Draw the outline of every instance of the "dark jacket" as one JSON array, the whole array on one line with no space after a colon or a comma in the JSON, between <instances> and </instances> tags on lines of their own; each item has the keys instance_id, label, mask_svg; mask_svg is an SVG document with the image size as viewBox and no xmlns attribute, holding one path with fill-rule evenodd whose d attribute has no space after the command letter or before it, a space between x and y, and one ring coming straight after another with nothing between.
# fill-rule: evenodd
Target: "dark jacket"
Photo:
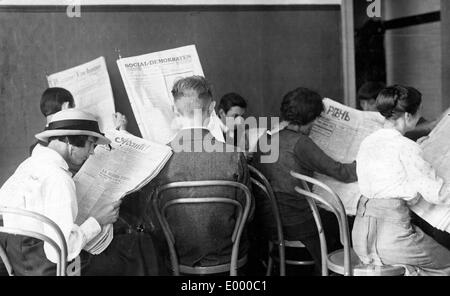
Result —
<instances>
[{"instance_id":1,"label":"dark jacket","mask_svg":"<svg viewBox=\"0 0 450 296\"><path fill-rule=\"evenodd\" d=\"M340 181L348 183L357 181L356 170L356 163L348 164L344 164L335 161L323 152L307 135L287 129L285 129L276 134L272 137L266 134L270 141L279 141L279 157L277 161L273 163L260 163L261 152L257 152L255 165L266 177L272 186L278 202L283 226L291 226L300 225L313 219L312 213L306 200L293 190L297 186L301 187L301 182L291 176L289 172L294 171L307 176L313 177L314 172L330 176ZM263 215L267 217L270 210L270 204L263 203L258 209L258 215Z\"/></svg>"},{"instance_id":2,"label":"dark jacket","mask_svg":"<svg viewBox=\"0 0 450 296\"><path fill-rule=\"evenodd\" d=\"M145 215L146 228L156 227L156 232L162 233L158 222L149 202L151 196L157 186L181 181L220 180L236 181L243 184L250 188L248 170L244 155L238 152L194 152L194 146L208 142L219 145L225 151L227 146L221 143L217 143L208 130L203 129L199 130L189 129L191 130L182 130L170 144L172 148L176 146L190 147L192 152L180 151L174 149L174 153L159 175L142 189L142 193L147 204ZM180 263L189 266L206 266L226 263L230 261L232 246L231 237L235 223L235 212L234 207L222 204L194 205L178 205L168 210L168 221L174 233L176 248ZM228 197L234 199L244 199L244 195L228 188L179 189L166 192L162 197L168 200L178 197ZM241 254L246 252L247 246L245 231L241 241ZM249 216L253 215L252 209ZM250 206L254 207L253 201Z\"/></svg>"}]
</instances>

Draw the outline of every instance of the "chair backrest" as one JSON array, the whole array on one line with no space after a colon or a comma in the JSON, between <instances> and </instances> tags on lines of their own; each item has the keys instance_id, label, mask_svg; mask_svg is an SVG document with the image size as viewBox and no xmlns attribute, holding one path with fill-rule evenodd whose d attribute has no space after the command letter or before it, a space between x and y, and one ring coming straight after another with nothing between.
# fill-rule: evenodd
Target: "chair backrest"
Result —
<instances>
[{"instance_id":1,"label":"chair backrest","mask_svg":"<svg viewBox=\"0 0 450 296\"><path fill-rule=\"evenodd\" d=\"M341 243L344 245L344 276L352 275L351 260L351 248L349 228L345 208L339 196L329 187L325 184L315 179L292 171L290 175L302 181L302 188L298 187L295 188L296 192L303 195L307 199L310 204L318 202L324 206L336 216L338 221L339 226ZM309 190L308 183L319 187L329 193L327 197L320 196L314 193Z\"/></svg>"},{"instance_id":2,"label":"chair backrest","mask_svg":"<svg viewBox=\"0 0 450 296\"><path fill-rule=\"evenodd\" d=\"M281 219L278 206L275 195L271 186L269 182L265 176L258 170L254 166L248 165L249 170L252 184L258 188L263 193L265 197L270 203L272 211L273 216L275 220L277 232L277 237L279 250L280 262L280 275L284 276L286 272L285 269L285 245Z\"/></svg>"},{"instance_id":3,"label":"chair backrest","mask_svg":"<svg viewBox=\"0 0 450 296\"><path fill-rule=\"evenodd\" d=\"M41 233L37 232L14 227L10 227L0 226L0 233L26 236L41 240L47 243L56 250L58 259L56 273L57 276L62 276L66 275L67 261L67 244L63 234L58 225L48 218L38 213L18 208L0 207L0 215L8 214L9 215L16 215L29 218L44 224L52 229L56 235L58 243L51 238ZM2 249L0 252L1 258L5 264L10 275L12 275L13 271L9 262L6 251ZM1 254L3 250L4 254Z\"/></svg>"},{"instance_id":4,"label":"chair backrest","mask_svg":"<svg viewBox=\"0 0 450 296\"><path fill-rule=\"evenodd\" d=\"M249 189L244 185L238 182L218 180L208 180L206 181L190 181L170 183L156 188L151 200L153 209L162 228L169 247L170 257L174 275L180 275L180 267L175 247L175 240L166 216L168 208L175 205L184 204L219 203L233 205L237 210L235 226L231 239L233 245L232 250L230 270L230 275L237 276L237 265L239 253L239 246L242 235L249 213L251 202L251 195ZM162 200L162 193L169 190L184 188L205 188L208 187L227 187L239 190L243 192L245 197L245 202L244 206L238 199L233 199L229 197L199 197L189 198L177 197L168 201Z\"/></svg>"}]
</instances>

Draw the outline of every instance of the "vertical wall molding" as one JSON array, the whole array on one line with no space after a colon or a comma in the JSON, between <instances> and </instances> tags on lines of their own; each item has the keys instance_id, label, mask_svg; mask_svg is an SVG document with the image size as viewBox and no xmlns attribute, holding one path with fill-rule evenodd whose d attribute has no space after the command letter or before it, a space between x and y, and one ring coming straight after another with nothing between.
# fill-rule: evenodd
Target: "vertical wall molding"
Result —
<instances>
[{"instance_id":1,"label":"vertical wall molding","mask_svg":"<svg viewBox=\"0 0 450 296\"><path fill-rule=\"evenodd\" d=\"M441 49L442 59L442 106L443 110L444 110L450 107L450 98L448 95L450 92L450 1L446 0L441 0L441 27L442 45Z\"/></svg>"},{"instance_id":2,"label":"vertical wall molding","mask_svg":"<svg viewBox=\"0 0 450 296\"><path fill-rule=\"evenodd\" d=\"M344 103L349 106L356 108L356 91L355 68L355 51L354 28L353 0L342 0L341 10L342 28L342 35L343 71L344 93Z\"/></svg>"}]
</instances>

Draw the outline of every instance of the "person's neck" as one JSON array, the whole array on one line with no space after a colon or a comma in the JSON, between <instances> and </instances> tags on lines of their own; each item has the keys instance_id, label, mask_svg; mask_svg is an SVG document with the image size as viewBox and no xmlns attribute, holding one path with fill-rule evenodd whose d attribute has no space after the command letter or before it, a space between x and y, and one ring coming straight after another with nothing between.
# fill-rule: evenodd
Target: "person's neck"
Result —
<instances>
[{"instance_id":1,"label":"person's neck","mask_svg":"<svg viewBox=\"0 0 450 296\"><path fill-rule=\"evenodd\" d=\"M183 118L182 121L181 129L202 129L207 128L207 124L206 126L205 123L199 120L195 120L191 118Z\"/></svg>"},{"instance_id":2,"label":"person's neck","mask_svg":"<svg viewBox=\"0 0 450 296\"><path fill-rule=\"evenodd\" d=\"M406 127L405 125L401 123L396 120L386 120L385 125L384 123L384 128L387 129L391 129L396 130L402 134L403 135L407 132Z\"/></svg>"},{"instance_id":3,"label":"person's neck","mask_svg":"<svg viewBox=\"0 0 450 296\"><path fill-rule=\"evenodd\" d=\"M308 135L308 133L305 127L300 125L289 123L287 127L285 128L295 132L305 134L303 135Z\"/></svg>"},{"instance_id":4,"label":"person's neck","mask_svg":"<svg viewBox=\"0 0 450 296\"><path fill-rule=\"evenodd\" d=\"M56 152L65 160L68 165L69 163L67 147L67 144L57 140L52 140L46 147Z\"/></svg>"}]
</instances>

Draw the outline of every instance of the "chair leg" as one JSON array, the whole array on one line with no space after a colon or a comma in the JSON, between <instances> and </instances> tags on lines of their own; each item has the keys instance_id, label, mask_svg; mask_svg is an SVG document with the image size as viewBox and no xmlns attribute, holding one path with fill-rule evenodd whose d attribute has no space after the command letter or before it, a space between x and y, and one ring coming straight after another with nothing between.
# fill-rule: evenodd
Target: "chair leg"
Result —
<instances>
[{"instance_id":1,"label":"chair leg","mask_svg":"<svg viewBox=\"0 0 450 296\"><path fill-rule=\"evenodd\" d=\"M270 276L273 266L273 259L271 255L273 248L273 243L271 242L269 242L268 255L268 262L267 267L266 276Z\"/></svg>"},{"instance_id":2,"label":"chair leg","mask_svg":"<svg viewBox=\"0 0 450 296\"><path fill-rule=\"evenodd\" d=\"M273 267L273 260L271 256L269 255L267 267L266 276L271 276L271 272Z\"/></svg>"}]
</instances>

